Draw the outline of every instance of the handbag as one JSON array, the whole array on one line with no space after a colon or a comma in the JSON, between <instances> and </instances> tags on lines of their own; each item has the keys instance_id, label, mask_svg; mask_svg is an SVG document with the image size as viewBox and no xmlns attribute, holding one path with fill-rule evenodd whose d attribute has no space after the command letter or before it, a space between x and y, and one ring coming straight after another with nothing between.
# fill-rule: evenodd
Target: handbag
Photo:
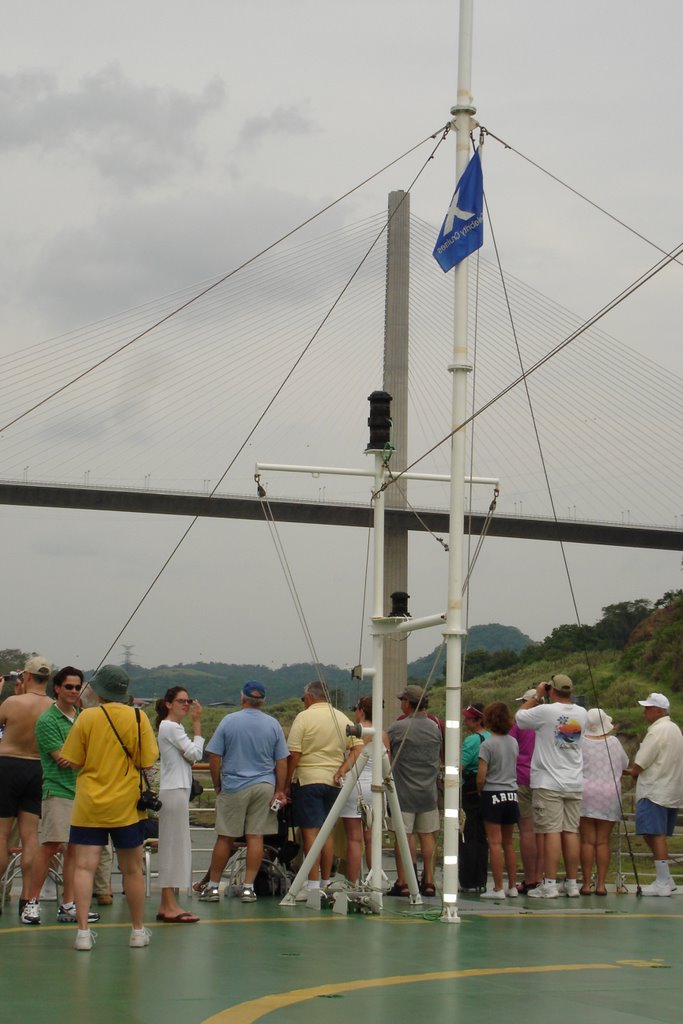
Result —
<instances>
[{"instance_id":1,"label":"handbag","mask_svg":"<svg viewBox=\"0 0 683 1024\"><path fill-rule=\"evenodd\" d=\"M189 796L189 800L190 802L203 794L204 790L200 782L193 777L190 789Z\"/></svg>"},{"instance_id":2,"label":"handbag","mask_svg":"<svg viewBox=\"0 0 683 1024\"><path fill-rule=\"evenodd\" d=\"M158 812L163 806L156 793L151 789L145 772L141 764L137 766L139 773L139 788L140 794L136 806L138 810L147 812L151 811ZM135 765L134 759L123 742L104 706L100 706L127 757ZM137 724L138 738L138 750L141 751L141 736L140 713L139 708L134 709Z\"/></svg>"}]
</instances>

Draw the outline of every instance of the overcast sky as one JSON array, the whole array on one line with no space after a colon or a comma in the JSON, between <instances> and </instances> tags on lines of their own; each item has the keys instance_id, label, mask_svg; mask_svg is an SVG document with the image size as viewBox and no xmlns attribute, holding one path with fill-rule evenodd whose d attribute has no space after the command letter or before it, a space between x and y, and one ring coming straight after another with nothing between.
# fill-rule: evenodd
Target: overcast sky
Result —
<instances>
[{"instance_id":1,"label":"overcast sky","mask_svg":"<svg viewBox=\"0 0 683 1024\"><path fill-rule=\"evenodd\" d=\"M228 0L123 2L108 6L77 0L48 5L32 0L2 0L4 31L0 40L0 351L3 356L229 269L443 125L456 96L457 0L341 0ZM473 90L480 123L663 248L671 249L683 239L680 193L683 8L679 0L574 0L572 5L536 0L475 0ZM2 645L39 651L57 663L97 664L182 531L182 520L4 507ZM278 664L310 659L275 561L259 524L202 522L125 635L142 665L204 659ZM485 155L486 188L503 260L510 272L579 316L588 316L655 262L658 252L536 173L490 138ZM287 526L283 535L321 661L354 664L359 652L365 536ZM539 638L574 617L559 552L549 544L488 541L471 596L470 622L503 621ZM680 557L672 553L569 547L569 558L582 620L594 622L605 604L636 597L654 598L681 584ZM606 331L680 377L681 267L673 266L610 316ZM432 542L411 540L413 613L441 612L445 602L445 558ZM390 188L406 188L423 155L354 198L334 226L382 211ZM452 164L442 159L411 208L422 219L440 224L453 190ZM439 635L422 632L411 641L410 658L438 644ZM302 454L301 461L326 462L324 452ZM680 489L680 465L671 470Z\"/></svg>"}]
</instances>

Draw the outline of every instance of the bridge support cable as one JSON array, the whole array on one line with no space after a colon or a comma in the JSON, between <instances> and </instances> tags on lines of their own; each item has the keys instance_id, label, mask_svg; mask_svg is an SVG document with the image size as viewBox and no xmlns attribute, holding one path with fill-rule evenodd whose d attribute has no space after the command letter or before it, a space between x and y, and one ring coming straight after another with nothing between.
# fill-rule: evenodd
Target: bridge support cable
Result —
<instances>
[{"instance_id":1,"label":"bridge support cable","mask_svg":"<svg viewBox=\"0 0 683 1024\"><path fill-rule=\"evenodd\" d=\"M456 425L451 431L410 463L405 470L397 473L393 479L385 482L384 486L388 487L403 475L407 471L413 468L472 423L480 416L567 347L645 284L652 279L683 253L683 241L624 289L578 328L534 363L521 375L514 379L483 405Z\"/></svg>"}]
</instances>

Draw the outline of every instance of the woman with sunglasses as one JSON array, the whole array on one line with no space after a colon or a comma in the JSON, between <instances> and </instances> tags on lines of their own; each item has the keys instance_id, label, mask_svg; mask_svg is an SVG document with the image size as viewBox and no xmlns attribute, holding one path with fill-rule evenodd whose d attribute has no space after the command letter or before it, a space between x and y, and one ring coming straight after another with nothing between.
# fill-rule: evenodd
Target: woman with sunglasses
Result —
<instances>
[{"instance_id":1,"label":"woman with sunglasses","mask_svg":"<svg viewBox=\"0 0 683 1024\"><path fill-rule=\"evenodd\" d=\"M205 742L201 734L201 706L197 700L192 701L184 687L176 686L170 688L162 698L156 702L158 738L161 763L160 790L159 795L162 805L159 815L159 880L161 888L161 900L156 920L172 923L196 923L200 918L180 908L176 898L176 890L187 886L191 875L191 845L188 808L192 776L192 764L201 759ZM191 715L194 738L190 740L182 723L189 711Z\"/></svg>"}]
</instances>

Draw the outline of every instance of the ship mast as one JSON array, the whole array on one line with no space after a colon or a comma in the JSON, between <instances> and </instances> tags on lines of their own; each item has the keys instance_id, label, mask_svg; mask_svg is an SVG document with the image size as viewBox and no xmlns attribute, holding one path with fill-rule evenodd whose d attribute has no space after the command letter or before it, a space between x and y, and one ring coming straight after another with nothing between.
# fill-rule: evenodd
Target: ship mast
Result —
<instances>
[{"instance_id":1,"label":"ship mast","mask_svg":"<svg viewBox=\"0 0 683 1024\"><path fill-rule=\"evenodd\" d=\"M466 445L466 431L463 427L453 434L451 442L451 462L448 596L445 636L447 657L446 689L443 905L442 921L458 923L458 850L460 799L461 704L462 684L462 639L465 635L463 616L464 508ZM471 71L473 0L460 0L458 56L458 78L457 101L451 112L456 133L456 182L462 176L470 157L470 135L474 125L473 117L475 110L471 93ZM467 411L467 376L472 367L468 364L468 259L464 259L455 267L453 357L448 369L452 376L452 406L451 429L455 429L466 420Z\"/></svg>"}]
</instances>

